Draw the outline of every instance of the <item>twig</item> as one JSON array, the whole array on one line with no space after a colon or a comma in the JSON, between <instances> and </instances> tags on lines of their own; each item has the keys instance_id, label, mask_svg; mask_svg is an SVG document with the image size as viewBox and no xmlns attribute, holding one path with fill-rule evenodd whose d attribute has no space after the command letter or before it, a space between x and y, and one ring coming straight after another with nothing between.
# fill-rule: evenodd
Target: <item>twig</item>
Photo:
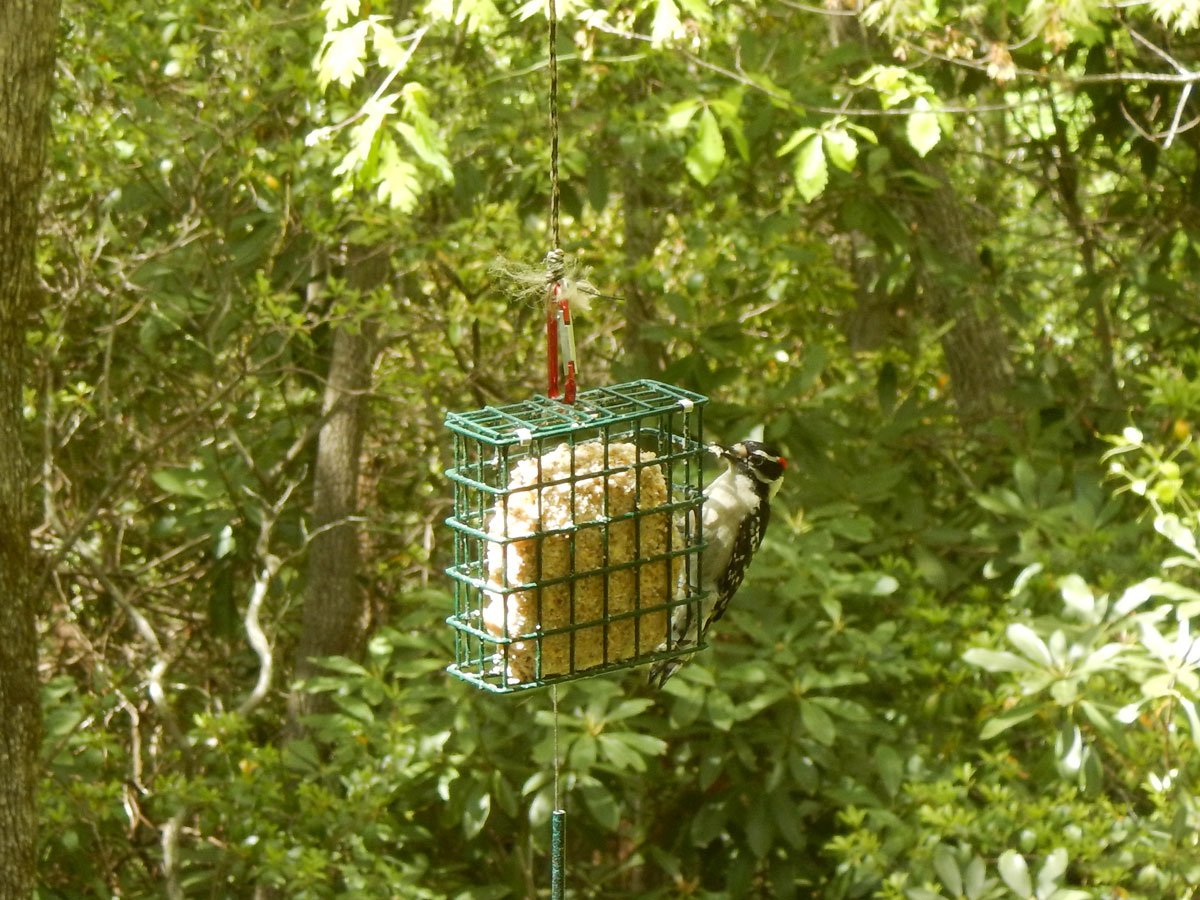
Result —
<instances>
[{"instance_id":1,"label":"twig","mask_svg":"<svg viewBox=\"0 0 1200 900\"><path fill-rule=\"evenodd\" d=\"M182 823L186 810L181 809L172 816L162 828L161 844L162 850L162 865L165 884L165 889L168 900L184 900L184 893L179 880L178 859L178 841Z\"/></svg>"},{"instance_id":2,"label":"twig","mask_svg":"<svg viewBox=\"0 0 1200 900\"><path fill-rule=\"evenodd\" d=\"M1180 121L1186 104L1192 91L1193 85L1190 83L1184 86L1181 92L1170 127L1165 137L1163 144L1163 149L1168 149L1172 144L1177 134L1180 133Z\"/></svg>"},{"instance_id":3,"label":"twig","mask_svg":"<svg viewBox=\"0 0 1200 900\"><path fill-rule=\"evenodd\" d=\"M254 688L238 707L238 714L247 715L264 700L270 688L273 671L273 656L270 643L261 626L260 613L269 589L282 564L282 560L271 552L270 547L273 529L283 509L299 482L292 482L284 490L280 497L263 512L255 552L263 566L256 576L243 621L249 643L259 660L259 672Z\"/></svg>"}]
</instances>

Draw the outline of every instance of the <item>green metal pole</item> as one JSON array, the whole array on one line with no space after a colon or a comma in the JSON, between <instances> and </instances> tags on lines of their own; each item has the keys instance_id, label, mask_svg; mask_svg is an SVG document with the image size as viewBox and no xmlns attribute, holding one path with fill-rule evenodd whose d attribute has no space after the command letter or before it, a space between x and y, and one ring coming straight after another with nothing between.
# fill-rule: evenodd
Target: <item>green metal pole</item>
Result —
<instances>
[{"instance_id":1,"label":"green metal pole","mask_svg":"<svg viewBox=\"0 0 1200 900\"><path fill-rule=\"evenodd\" d=\"M564 900L565 814L564 810L559 809L552 812L551 829L551 900Z\"/></svg>"}]
</instances>

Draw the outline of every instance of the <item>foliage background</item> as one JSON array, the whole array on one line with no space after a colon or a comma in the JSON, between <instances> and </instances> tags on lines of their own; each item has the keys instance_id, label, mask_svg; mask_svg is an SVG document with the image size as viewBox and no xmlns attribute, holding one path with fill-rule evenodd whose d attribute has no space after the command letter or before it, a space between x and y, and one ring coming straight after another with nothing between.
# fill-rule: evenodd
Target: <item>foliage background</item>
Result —
<instances>
[{"instance_id":1,"label":"foliage background","mask_svg":"<svg viewBox=\"0 0 1200 900\"><path fill-rule=\"evenodd\" d=\"M1193 2L980 4L950 8L899 0L865 4L651 0L626 4L561 3L564 242L603 293L579 325L586 383L652 375L711 395L714 438L738 439L759 423L793 461L769 538L715 645L652 697L637 673L582 682L561 691L572 897L1193 897L1200 880L1197 846L1196 498L1198 163ZM39 896L528 898L545 892L552 749L547 696L490 699L447 679L444 411L522 398L541 387L537 308L511 300L489 270L496 258L535 263L548 249L545 10L478 0L290 2L67 3L40 274L54 301L29 338L37 377L27 396L42 517L34 538L46 562L42 648L46 719ZM335 525L355 530L361 641L293 689L314 572L315 443L330 419L323 400L345 335L367 374L355 515Z\"/></svg>"}]
</instances>

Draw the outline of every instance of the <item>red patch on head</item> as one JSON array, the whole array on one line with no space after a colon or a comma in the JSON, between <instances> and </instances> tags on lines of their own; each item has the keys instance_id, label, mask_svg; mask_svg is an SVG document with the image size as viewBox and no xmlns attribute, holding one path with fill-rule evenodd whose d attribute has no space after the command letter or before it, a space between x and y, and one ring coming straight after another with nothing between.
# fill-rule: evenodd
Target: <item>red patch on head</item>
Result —
<instances>
[{"instance_id":1,"label":"red patch on head","mask_svg":"<svg viewBox=\"0 0 1200 900\"><path fill-rule=\"evenodd\" d=\"M781 467L786 470L787 466L787 461L784 457L779 457L779 463Z\"/></svg>"}]
</instances>

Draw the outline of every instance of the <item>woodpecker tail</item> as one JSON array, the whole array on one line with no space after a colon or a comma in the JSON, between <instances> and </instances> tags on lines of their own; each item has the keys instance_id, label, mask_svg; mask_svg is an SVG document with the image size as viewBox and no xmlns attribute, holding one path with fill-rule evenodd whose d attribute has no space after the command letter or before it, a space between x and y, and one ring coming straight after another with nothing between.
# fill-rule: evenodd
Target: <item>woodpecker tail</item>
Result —
<instances>
[{"instance_id":1,"label":"woodpecker tail","mask_svg":"<svg viewBox=\"0 0 1200 900\"><path fill-rule=\"evenodd\" d=\"M661 690L665 684L682 665L685 658L677 657L676 658L661 660L652 665L648 677L648 682L652 685Z\"/></svg>"}]
</instances>

